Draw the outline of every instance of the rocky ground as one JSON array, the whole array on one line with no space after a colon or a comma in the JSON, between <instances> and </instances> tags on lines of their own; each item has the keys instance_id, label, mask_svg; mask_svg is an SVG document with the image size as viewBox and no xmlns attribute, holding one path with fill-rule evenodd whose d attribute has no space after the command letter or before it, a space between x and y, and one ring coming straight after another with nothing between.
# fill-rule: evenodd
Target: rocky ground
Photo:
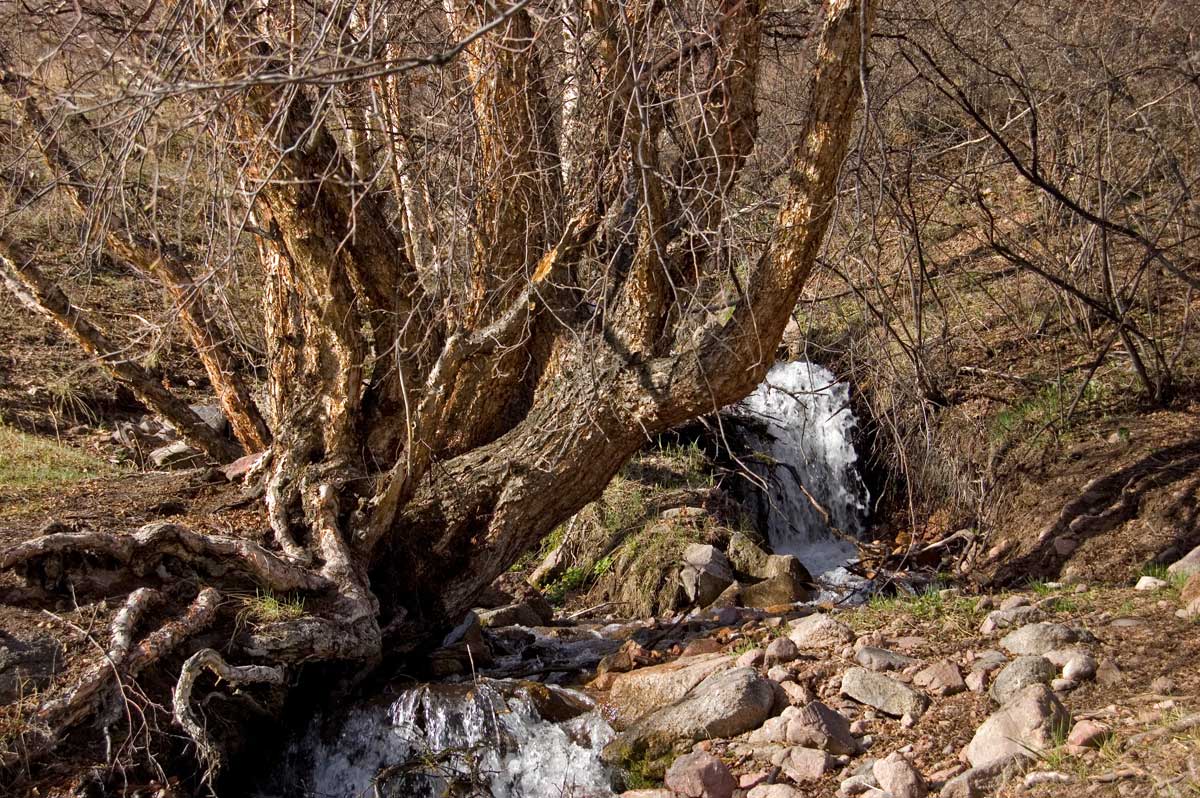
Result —
<instances>
[{"instance_id":1,"label":"rocky ground","mask_svg":"<svg viewBox=\"0 0 1200 798\"><path fill-rule=\"evenodd\" d=\"M1034 583L1021 591L969 597L952 588L838 611L768 611L726 607L693 619L694 635L649 646L632 641L602 661L588 689L607 707L620 734L604 754L629 770L627 798L791 798L827 795L906 798L935 794L947 796L1153 795L1200 795L1200 647L1195 620L1200 609L1200 552L1155 575L1132 575L1125 585Z\"/></svg>"}]
</instances>

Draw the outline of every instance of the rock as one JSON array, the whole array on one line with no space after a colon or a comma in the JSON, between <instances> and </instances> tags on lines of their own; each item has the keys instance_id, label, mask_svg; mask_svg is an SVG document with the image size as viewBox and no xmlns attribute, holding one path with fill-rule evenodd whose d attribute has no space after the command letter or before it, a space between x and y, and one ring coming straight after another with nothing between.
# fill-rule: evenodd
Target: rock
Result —
<instances>
[{"instance_id":1,"label":"rock","mask_svg":"<svg viewBox=\"0 0 1200 798\"><path fill-rule=\"evenodd\" d=\"M1005 610L998 609L988 613L980 627L980 632L988 636L1000 630L1020 625L1029 621L1036 616L1038 611L1036 607L1028 606L1024 606Z\"/></svg>"},{"instance_id":2,"label":"rock","mask_svg":"<svg viewBox=\"0 0 1200 798\"><path fill-rule=\"evenodd\" d=\"M1177 685L1173 679L1167 676L1159 676L1152 680L1150 686L1150 692L1161 695L1172 695L1176 693L1178 689Z\"/></svg>"},{"instance_id":3,"label":"rock","mask_svg":"<svg viewBox=\"0 0 1200 798\"><path fill-rule=\"evenodd\" d=\"M1014 756L1033 758L1040 752L1054 745L1056 735L1064 732L1070 726L1071 716L1048 687L1042 683L1027 686L981 725L963 753L965 759L975 768L1007 760Z\"/></svg>"},{"instance_id":4,"label":"rock","mask_svg":"<svg viewBox=\"0 0 1200 798\"><path fill-rule=\"evenodd\" d=\"M688 657L702 654L719 653L722 649L722 645L716 640L712 638L700 638L691 641L685 646L681 654L682 657Z\"/></svg>"},{"instance_id":5,"label":"rock","mask_svg":"<svg viewBox=\"0 0 1200 798\"><path fill-rule=\"evenodd\" d=\"M769 715L776 698L771 683L750 668L734 668L712 674L672 704L642 716L605 747L601 755L609 763L624 764L640 760L643 772L651 776L664 764L663 757L700 740L732 737L760 727Z\"/></svg>"},{"instance_id":6,"label":"rock","mask_svg":"<svg viewBox=\"0 0 1200 798\"><path fill-rule=\"evenodd\" d=\"M1004 611L1011 610L1019 607L1030 606L1030 601L1026 596L1020 595L1012 595L1002 601L997 609Z\"/></svg>"},{"instance_id":7,"label":"rock","mask_svg":"<svg viewBox=\"0 0 1200 798\"><path fill-rule=\"evenodd\" d=\"M861 796L873 789L878 788L878 783L875 779L873 774L857 774L845 779L840 783L837 793L838 798L852 798L855 796Z\"/></svg>"},{"instance_id":8,"label":"rock","mask_svg":"<svg viewBox=\"0 0 1200 798\"><path fill-rule=\"evenodd\" d=\"M685 550L683 557L685 564L679 575L686 595L688 599L703 607L710 605L734 582L733 571L724 553L711 544L692 543Z\"/></svg>"},{"instance_id":9,"label":"rock","mask_svg":"<svg viewBox=\"0 0 1200 798\"><path fill-rule=\"evenodd\" d=\"M1060 624L1048 622L1037 622L1028 624L1010 633L1000 640L1001 645L1015 655L1043 655L1052 650L1064 647L1079 640L1079 634L1074 630Z\"/></svg>"},{"instance_id":10,"label":"rock","mask_svg":"<svg viewBox=\"0 0 1200 798\"><path fill-rule=\"evenodd\" d=\"M728 767L718 758L706 752L692 752L677 758L665 774L664 785L676 795L686 798L731 798L733 792L738 786Z\"/></svg>"},{"instance_id":11,"label":"rock","mask_svg":"<svg viewBox=\"0 0 1200 798\"><path fill-rule=\"evenodd\" d=\"M991 698L1002 706L1028 686L1036 684L1048 684L1057 674L1057 670L1049 660L1040 656L1019 656L1000 671L993 682L990 692Z\"/></svg>"},{"instance_id":12,"label":"rock","mask_svg":"<svg viewBox=\"0 0 1200 798\"><path fill-rule=\"evenodd\" d=\"M1026 788L1031 788L1041 784L1067 783L1071 783L1071 777L1066 774L1056 771L1033 771L1025 775L1023 782Z\"/></svg>"},{"instance_id":13,"label":"rock","mask_svg":"<svg viewBox=\"0 0 1200 798\"><path fill-rule=\"evenodd\" d=\"M795 674L783 665L776 665L769 668L767 672L767 677L772 680L781 684L795 679Z\"/></svg>"},{"instance_id":14,"label":"rock","mask_svg":"<svg viewBox=\"0 0 1200 798\"><path fill-rule=\"evenodd\" d=\"M1090 652L1079 650L1073 653L1062 666L1062 674L1064 678L1077 682L1089 680L1095 677L1098 668L1098 664Z\"/></svg>"},{"instance_id":15,"label":"rock","mask_svg":"<svg viewBox=\"0 0 1200 798\"><path fill-rule=\"evenodd\" d=\"M251 454L245 455L226 465L222 466L220 470L228 482L235 482L243 478L262 458L265 452L257 452Z\"/></svg>"},{"instance_id":16,"label":"rock","mask_svg":"<svg viewBox=\"0 0 1200 798\"><path fill-rule=\"evenodd\" d=\"M932 664L913 675L913 683L917 686L936 696L948 696L963 692L967 688L958 668L954 663L946 660Z\"/></svg>"},{"instance_id":17,"label":"rock","mask_svg":"<svg viewBox=\"0 0 1200 798\"><path fill-rule=\"evenodd\" d=\"M788 605L809 599L813 594L811 586L805 581L790 573L781 573L754 584L743 585L740 590L740 596L743 607L765 608L777 605Z\"/></svg>"},{"instance_id":18,"label":"rock","mask_svg":"<svg viewBox=\"0 0 1200 798\"><path fill-rule=\"evenodd\" d=\"M788 720L786 731L786 741L792 744L827 751L833 754L842 754L851 755L857 753L859 747L850 730L848 718L819 701L811 701Z\"/></svg>"},{"instance_id":19,"label":"rock","mask_svg":"<svg viewBox=\"0 0 1200 798\"><path fill-rule=\"evenodd\" d=\"M477 614L473 612L468 612L463 621L446 635L442 643L442 648L449 648L461 646L464 651L469 653L470 659L476 663L484 665L491 663L493 659L491 650L484 638L480 621Z\"/></svg>"},{"instance_id":20,"label":"rock","mask_svg":"<svg viewBox=\"0 0 1200 798\"><path fill-rule=\"evenodd\" d=\"M1180 591L1180 601L1185 607L1200 599L1200 572L1190 574Z\"/></svg>"},{"instance_id":21,"label":"rock","mask_svg":"<svg viewBox=\"0 0 1200 798\"><path fill-rule=\"evenodd\" d=\"M63 664L63 650L58 641L47 635L37 635L28 640L22 640L0 629L0 703L8 703L47 687Z\"/></svg>"},{"instance_id":22,"label":"rock","mask_svg":"<svg viewBox=\"0 0 1200 798\"><path fill-rule=\"evenodd\" d=\"M806 685L792 681L778 682L787 697L790 706L802 707L815 700L817 695Z\"/></svg>"},{"instance_id":23,"label":"rock","mask_svg":"<svg viewBox=\"0 0 1200 798\"><path fill-rule=\"evenodd\" d=\"M1134 588L1136 591L1151 592L1160 590L1169 586L1169 583L1161 579L1148 575L1144 575L1139 579Z\"/></svg>"},{"instance_id":24,"label":"rock","mask_svg":"<svg viewBox=\"0 0 1200 798\"><path fill-rule=\"evenodd\" d=\"M784 774L793 781L800 783L820 780L824 774L834 766L833 760L825 751L799 746L788 748L778 759L772 757L772 763L781 768Z\"/></svg>"},{"instance_id":25,"label":"rock","mask_svg":"<svg viewBox=\"0 0 1200 798\"><path fill-rule=\"evenodd\" d=\"M873 774L880 788L896 798L924 798L928 792L927 784L921 775L904 756L897 752L875 762L873 769Z\"/></svg>"},{"instance_id":26,"label":"rock","mask_svg":"<svg viewBox=\"0 0 1200 798\"><path fill-rule=\"evenodd\" d=\"M901 670L918 662L916 659L881 648L873 646L864 646L855 653L855 661L862 666L874 671Z\"/></svg>"},{"instance_id":27,"label":"rock","mask_svg":"<svg viewBox=\"0 0 1200 798\"><path fill-rule=\"evenodd\" d=\"M543 619L530 604L520 602L489 610L477 609L476 613L482 626L486 628L499 628L512 626L535 627L543 625Z\"/></svg>"},{"instance_id":28,"label":"rock","mask_svg":"<svg viewBox=\"0 0 1200 798\"><path fill-rule=\"evenodd\" d=\"M849 627L824 613L816 613L792 622L789 637L800 649L806 650L835 648L854 642L855 634Z\"/></svg>"},{"instance_id":29,"label":"rock","mask_svg":"<svg viewBox=\"0 0 1200 798\"><path fill-rule=\"evenodd\" d=\"M1074 538L1066 536L1057 536L1052 540L1052 545L1057 556L1064 558L1069 556L1079 547L1079 541Z\"/></svg>"},{"instance_id":30,"label":"rock","mask_svg":"<svg viewBox=\"0 0 1200 798\"><path fill-rule=\"evenodd\" d=\"M226 414L219 405L211 404L196 404L190 405L190 409L198 415L204 423L220 435L228 435L230 427Z\"/></svg>"},{"instance_id":31,"label":"rock","mask_svg":"<svg viewBox=\"0 0 1200 798\"><path fill-rule=\"evenodd\" d=\"M190 446L184 441L180 440L154 449L149 456L155 467L163 469L186 468L196 467L204 462L204 455Z\"/></svg>"},{"instance_id":32,"label":"rock","mask_svg":"<svg viewBox=\"0 0 1200 798\"><path fill-rule=\"evenodd\" d=\"M900 717L906 714L919 718L924 712L928 704L928 699L908 686L886 676L859 667L848 670L842 677L841 692L854 700L872 707L894 717Z\"/></svg>"},{"instance_id":33,"label":"rock","mask_svg":"<svg viewBox=\"0 0 1200 798\"><path fill-rule=\"evenodd\" d=\"M945 783L938 795L942 798L985 798L994 794L995 790L1007 779L1019 773L1025 765L1026 758L1018 756L1008 756L979 767L973 767L954 777Z\"/></svg>"},{"instance_id":34,"label":"rock","mask_svg":"<svg viewBox=\"0 0 1200 798\"><path fill-rule=\"evenodd\" d=\"M629 790L621 793L621 798L675 798L670 789L638 789L636 790Z\"/></svg>"},{"instance_id":35,"label":"rock","mask_svg":"<svg viewBox=\"0 0 1200 798\"><path fill-rule=\"evenodd\" d=\"M771 555L765 548L763 541L743 531L735 531L731 536L726 550L727 558L737 572L749 576L757 578L766 578L768 561Z\"/></svg>"},{"instance_id":36,"label":"rock","mask_svg":"<svg viewBox=\"0 0 1200 798\"><path fill-rule=\"evenodd\" d=\"M1196 573L1200 573L1200 547L1199 545L1182 558L1168 567L1168 573L1173 575L1190 576Z\"/></svg>"},{"instance_id":37,"label":"rock","mask_svg":"<svg viewBox=\"0 0 1200 798\"><path fill-rule=\"evenodd\" d=\"M764 663L768 666L779 664L785 664L794 661L799 655L799 651L795 643L787 637L780 637L773 640L768 646L765 652Z\"/></svg>"},{"instance_id":38,"label":"rock","mask_svg":"<svg viewBox=\"0 0 1200 798\"><path fill-rule=\"evenodd\" d=\"M735 608L741 605L741 584L735 580L724 589L706 608L709 610L719 610L729 608Z\"/></svg>"},{"instance_id":39,"label":"rock","mask_svg":"<svg viewBox=\"0 0 1200 798\"><path fill-rule=\"evenodd\" d=\"M1073 726L1067 739L1067 744L1079 748L1100 748L1112 735L1112 731L1109 727L1092 720L1081 720Z\"/></svg>"},{"instance_id":40,"label":"rock","mask_svg":"<svg viewBox=\"0 0 1200 798\"><path fill-rule=\"evenodd\" d=\"M1074 680L1063 678L1056 678L1051 680L1049 684L1051 689L1056 693L1065 693L1078 688L1078 683Z\"/></svg>"},{"instance_id":41,"label":"rock","mask_svg":"<svg viewBox=\"0 0 1200 798\"><path fill-rule=\"evenodd\" d=\"M805 798L805 795L795 788L789 785L778 783L776 784L761 784L753 788L747 793L746 798Z\"/></svg>"},{"instance_id":42,"label":"rock","mask_svg":"<svg viewBox=\"0 0 1200 798\"><path fill-rule=\"evenodd\" d=\"M1096 673L1096 678L1098 682L1107 686L1114 686L1124 682L1124 674L1114 660L1110 658L1104 658L1098 665Z\"/></svg>"},{"instance_id":43,"label":"rock","mask_svg":"<svg viewBox=\"0 0 1200 798\"><path fill-rule=\"evenodd\" d=\"M731 668L734 662L730 656L707 654L688 658L681 658L669 663L642 668L618 675L611 688L608 701L609 705L614 708L617 724L628 724L647 714L675 703L713 674Z\"/></svg>"},{"instance_id":44,"label":"rock","mask_svg":"<svg viewBox=\"0 0 1200 798\"><path fill-rule=\"evenodd\" d=\"M764 664L765 656L765 651L760 648L754 648L740 654L736 661L736 665L740 667L758 667Z\"/></svg>"}]
</instances>

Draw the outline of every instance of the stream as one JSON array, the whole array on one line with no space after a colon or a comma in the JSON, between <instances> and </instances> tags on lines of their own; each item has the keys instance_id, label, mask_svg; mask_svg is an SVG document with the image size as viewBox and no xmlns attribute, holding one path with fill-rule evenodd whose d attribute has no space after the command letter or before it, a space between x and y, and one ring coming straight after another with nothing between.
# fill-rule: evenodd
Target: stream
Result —
<instances>
[{"instance_id":1,"label":"stream","mask_svg":"<svg viewBox=\"0 0 1200 798\"><path fill-rule=\"evenodd\" d=\"M314 722L305 734L293 740L263 796L338 798L448 798L452 796L489 796L493 798L608 798L614 795L612 774L599 755L615 732L594 702L582 692L533 681L479 677L467 681L412 685ZM858 470L852 438L857 422L849 408L849 387L821 366L804 362L778 363L755 393L725 412L754 422L745 463L765 485L759 510L772 549L799 557L822 587L818 600L845 599L862 583L844 567L857 553L849 539L862 533L870 499ZM633 636L658 627L653 620L603 624L581 622L569 627L502 630L502 635L517 636L513 654L499 656L490 673L531 674L586 668Z\"/></svg>"}]
</instances>

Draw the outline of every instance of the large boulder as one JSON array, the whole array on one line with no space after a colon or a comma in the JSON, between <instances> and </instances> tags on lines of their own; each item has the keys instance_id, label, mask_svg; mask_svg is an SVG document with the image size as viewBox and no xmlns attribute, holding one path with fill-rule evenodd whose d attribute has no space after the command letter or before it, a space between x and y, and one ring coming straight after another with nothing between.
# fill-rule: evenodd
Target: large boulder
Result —
<instances>
[{"instance_id":1,"label":"large boulder","mask_svg":"<svg viewBox=\"0 0 1200 798\"><path fill-rule=\"evenodd\" d=\"M1197 546L1186 555L1179 560L1170 565L1167 569L1169 574L1181 576L1189 576L1196 573L1200 573L1200 546Z\"/></svg>"},{"instance_id":2,"label":"large boulder","mask_svg":"<svg viewBox=\"0 0 1200 798\"><path fill-rule=\"evenodd\" d=\"M904 684L879 673L857 667L849 669L842 677L841 692L854 700L894 717L911 716L915 718L922 716L928 705L927 697Z\"/></svg>"},{"instance_id":3,"label":"large boulder","mask_svg":"<svg viewBox=\"0 0 1200 798\"><path fill-rule=\"evenodd\" d=\"M701 607L706 607L716 600L734 581L734 575L728 560L723 552L710 544L692 543L684 551L684 565L680 573L680 579L687 598Z\"/></svg>"},{"instance_id":4,"label":"large boulder","mask_svg":"<svg viewBox=\"0 0 1200 798\"><path fill-rule=\"evenodd\" d=\"M763 578L767 576L767 567L770 555L762 541L755 536L743 531L736 531L731 535L726 552L728 559L737 572L752 577Z\"/></svg>"},{"instance_id":5,"label":"large boulder","mask_svg":"<svg viewBox=\"0 0 1200 798\"><path fill-rule=\"evenodd\" d=\"M839 648L854 641L855 633L849 627L826 614L816 613L792 622L789 636L799 649L806 650Z\"/></svg>"},{"instance_id":6,"label":"large boulder","mask_svg":"<svg viewBox=\"0 0 1200 798\"><path fill-rule=\"evenodd\" d=\"M722 654L704 654L691 657L683 657L665 664L642 668L618 675L613 682L608 697L608 703L614 711L614 721L618 727L629 724L648 714L677 702L706 679L716 673L734 667L734 657Z\"/></svg>"},{"instance_id":7,"label":"large boulder","mask_svg":"<svg viewBox=\"0 0 1200 798\"><path fill-rule=\"evenodd\" d=\"M770 682L751 668L735 668L712 674L676 702L642 717L627 728L604 748L602 755L607 762L634 769L644 776L653 777L661 776L671 755L691 747L694 742L707 739L732 737L759 727L770 713L775 702L775 692Z\"/></svg>"},{"instance_id":8,"label":"large boulder","mask_svg":"<svg viewBox=\"0 0 1200 798\"><path fill-rule=\"evenodd\" d=\"M810 584L791 573L781 573L750 585L743 585L740 590L740 598L743 606L754 608L766 608L809 600L813 594Z\"/></svg>"},{"instance_id":9,"label":"large boulder","mask_svg":"<svg viewBox=\"0 0 1200 798\"><path fill-rule=\"evenodd\" d=\"M963 752L963 756L975 769L1015 757L1036 758L1037 753L1052 747L1060 736L1064 738L1071 725L1071 716L1047 685L1035 684L1023 689L978 728L973 738Z\"/></svg>"}]
</instances>

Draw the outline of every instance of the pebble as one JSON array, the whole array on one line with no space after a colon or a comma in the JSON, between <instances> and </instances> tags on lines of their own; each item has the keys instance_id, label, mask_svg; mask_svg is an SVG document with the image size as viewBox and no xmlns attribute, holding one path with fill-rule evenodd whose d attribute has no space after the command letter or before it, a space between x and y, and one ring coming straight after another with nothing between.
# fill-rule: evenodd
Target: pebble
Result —
<instances>
[{"instance_id":1,"label":"pebble","mask_svg":"<svg viewBox=\"0 0 1200 798\"><path fill-rule=\"evenodd\" d=\"M1157 591L1167 587L1168 583L1161 579L1147 575L1141 577L1136 584L1134 590L1149 592Z\"/></svg>"},{"instance_id":2,"label":"pebble","mask_svg":"<svg viewBox=\"0 0 1200 798\"><path fill-rule=\"evenodd\" d=\"M1024 783L1025 787L1030 788L1040 784L1063 784L1071 782L1071 777L1066 774L1056 771L1035 771L1027 774L1024 779Z\"/></svg>"}]
</instances>

